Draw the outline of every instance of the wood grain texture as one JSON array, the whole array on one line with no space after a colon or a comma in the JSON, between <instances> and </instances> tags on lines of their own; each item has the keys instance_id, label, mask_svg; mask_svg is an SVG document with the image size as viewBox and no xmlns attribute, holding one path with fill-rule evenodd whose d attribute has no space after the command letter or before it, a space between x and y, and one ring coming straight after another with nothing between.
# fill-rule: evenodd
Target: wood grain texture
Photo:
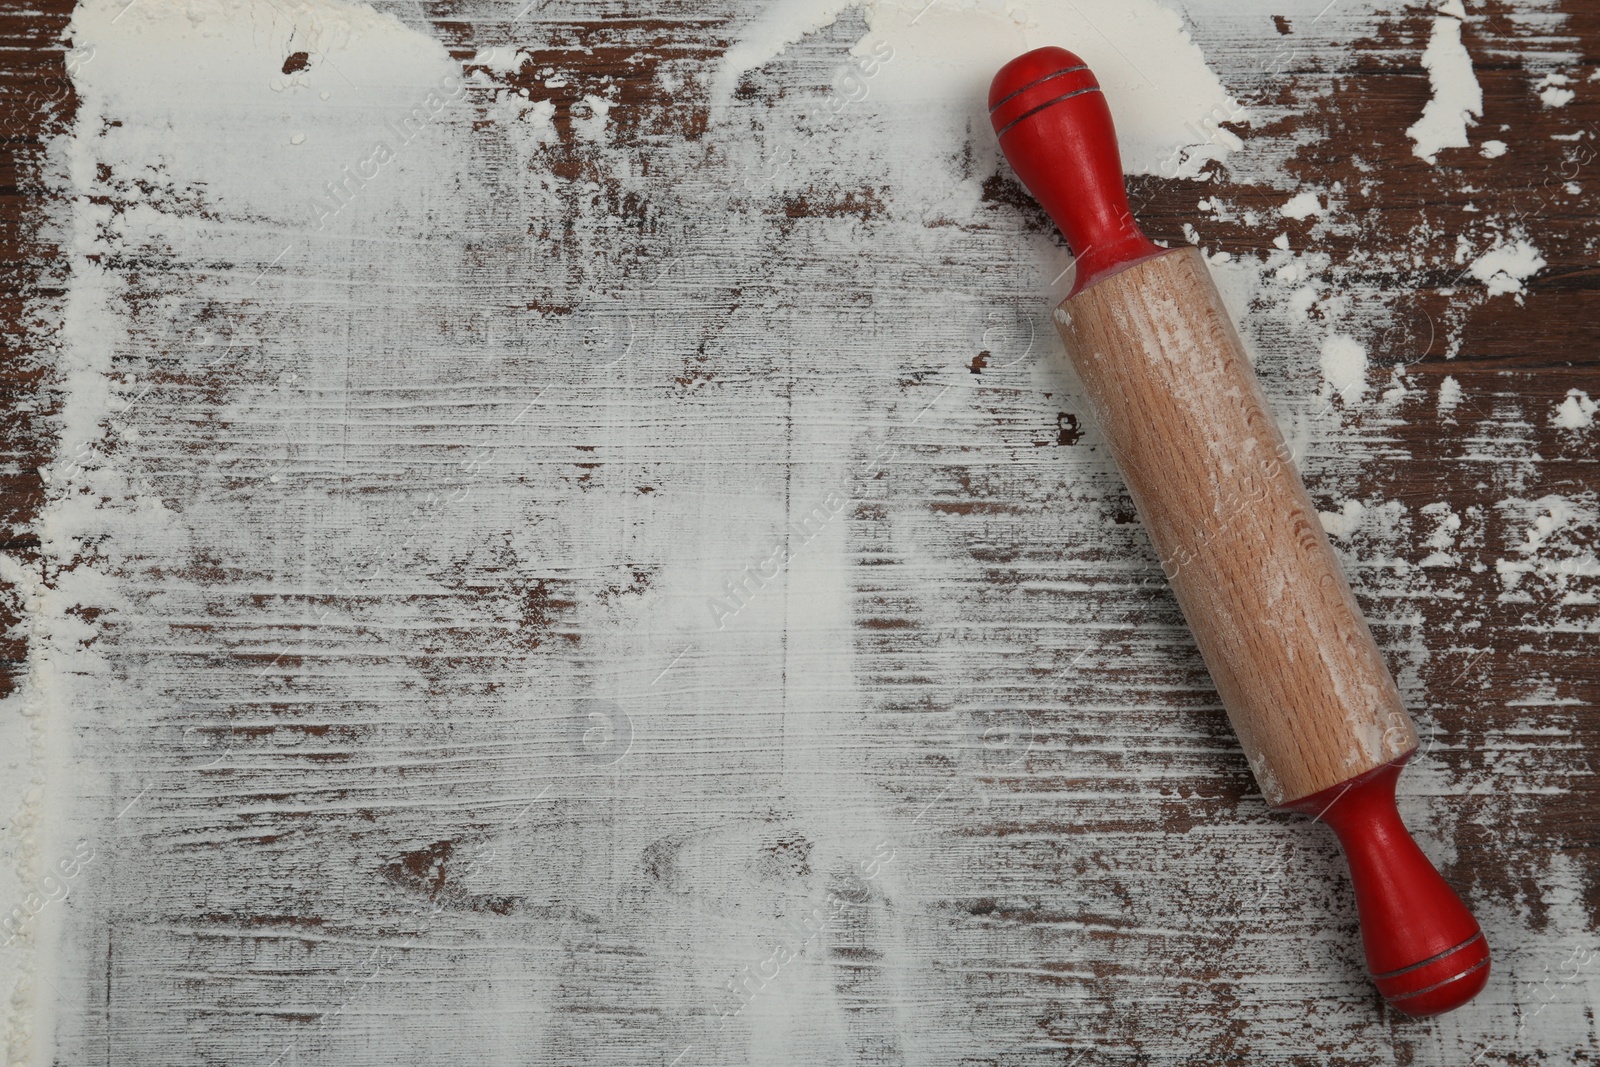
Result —
<instances>
[{"instance_id":1,"label":"wood grain texture","mask_svg":"<svg viewBox=\"0 0 1600 1067\"><path fill-rule=\"evenodd\" d=\"M732 113L714 109L702 88L751 13L736 3L439 3L378 5L467 63L493 45L529 50L454 113L448 143L472 147L451 183L353 207L315 261L277 255L306 225L232 210L182 173L99 173L103 113L83 132L80 188L45 148L78 124L68 95L5 143L6 335L9 546L50 595L14 604L6 657L85 695L47 714L53 757L76 769L51 800L95 847L68 900L38 915L33 1050L69 1064L725 1063L1526 1065L1594 1060L1600 864L1594 521L1597 439L1551 423L1570 388L1599 393L1592 140L1553 140L1600 124L1600 14L1581 0L1473 4L1465 35L1505 157L1461 151L1428 168L1403 134L1427 102L1427 12L1346 5L1284 17L1282 63L1256 46L1273 10L1194 11L1188 27L1216 72L1257 114L1248 142L1284 161L1277 175L1217 165L1206 182L1134 179L1134 207L1153 237L1230 253L1222 288L1318 508L1343 524L1333 543L1423 737L1402 784L1404 817L1483 922L1497 954L1494 983L1466 1013L1419 1025L1385 1012L1362 972L1354 909L1334 840L1266 807L1115 468L1050 340L1054 235L976 134L925 162L962 195L936 205L880 149L912 119L861 102L826 124L805 119L868 28L852 13L740 80ZM82 442L62 439L56 365L72 276L96 266L119 286L105 380L121 402L157 389L98 436L103 456L76 498L38 474ZM1550 261L1521 302L1488 294L1454 259L1458 235L1481 249L1514 220ZM4 11L5 77L23 85L61 67L68 8L52 3ZM1351 330L1373 357L1372 389L1349 402L1319 395L1317 337ZM135 215L155 196L167 218L141 245L61 249L75 210ZM1287 220L1277 210L1298 187L1343 199L1333 216ZM1564 109L1545 108L1532 85L1558 69L1581 91ZM551 103L551 140L533 145L517 125L536 100ZM606 139L586 138L590 94L613 100ZM746 589L722 630L706 607ZM1318 298L1295 322L1284 312L1302 284ZM335 173L283 178L308 198ZM784 148L832 166L780 168ZM1255 285L1263 263L1303 277ZM344 92L321 55L304 68ZM278 101L239 128L277 123Z\"/></svg>"},{"instance_id":2,"label":"wood grain texture","mask_svg":"<svg viewBox=\"0 0 1600 1067\"><path fill-rule=\"evenodd\" d=\"M0 35L9 58L0 75L0 243L4 251L0 301L0 333L6 357L0 367L0 514L3 522L3 551L15 560L36 562L38 541L32 522L45 495L37 470L48 464L54 442L47 423L54 406L53 376L44 349L56 318L49 298L61 292L63 260L58 255L56 236L39 225L42 210L59 192L45 177L47 139L64 131L72 119L75 97L65 61L66 47L59 38L71 8L66 2L50 2L21 10L9 8L0 13ZM11 693L24 666L28 639L21 596L5 595L0 604L0 693Z\"/></svg>"},{"instance_id":3,"label":"wood grain texture","mask_svg":"<svg viewBox=\"0 0 1600 1067\"><path fill-rule=\"evenodd\" d=\"M1269 412L1241 341L1198 248L1182 248L1125 269L1061 303L1053 317L1095 418L1118 465L1268 803L1279 807L1342 783L1416 750L1417 734L1354 598L1273 416Z\"/></svg>"}]
</instances>

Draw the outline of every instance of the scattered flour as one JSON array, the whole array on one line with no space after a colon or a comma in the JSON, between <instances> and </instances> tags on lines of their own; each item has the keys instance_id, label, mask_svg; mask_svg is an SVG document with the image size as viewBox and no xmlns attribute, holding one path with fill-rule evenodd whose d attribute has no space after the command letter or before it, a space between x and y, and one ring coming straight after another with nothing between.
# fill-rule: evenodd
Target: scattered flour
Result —
<instances>
[{"instance_id":1,"label":"scattered flour","mask_svg":"<svg viewBox=\"0 0 1600 1067\"><path fill-rule=\"evenodd\" d=\"M1368 355L1364 347L1350 335L1334 334L1323 341L1321 348L1321 372L1331 391L1347 401L1359 395L1366 388L1366 372L1368 365Z\"/></svg>"},{"instance_id":2,"label":"scattered flour","mask_svg":"<svg viewBox=\"0 0 1600 1067\"><path fill-rule=\"evenodd\" d=\"M163 627L142 614L138 577L184 557L208 535L195 530L228 514L206 485L211 473L241 458L215 449L173 506L116 444L160 439L142 431L172 414L174 400L144 396L145 359L159 348L205 389L224 389L207 374L233 375L259 357L245 312L228 329L243 346L226 345L200 321L200 310L236 274L254 304L275 278L260 264L326 278L352 228L390 216L403 243L426 231L416 214L396 216L396 204L416 205L442 187L437 118L462 96L460 69L439 41L361 3L237 0L85 0L75 10L68 36L94 54L73 73L78 102L75 131L53 145L66 187L57 198L63 259L72 266L54 355L64 394L56 419L61 452L42 476L50 494L36 521L45 582L31 616L28 672L23 692L5 708L26 707L36 765L4 776L37 782L24 811L4 810L7 833L23 828L42 843L33 861L49 865L79 836L92 836L104 858L71 888L80 923L62 923L62 908L46 909L0 957L0 993L8 1003L10 1063L72 1059L67 1021L82 1017L50 990L82 985L71 977L73 939L105 919L105 902L132 883L143 840L132 825L150 809L137 784L125 790L117 759L137 764L128 780L172 770L173 748L153 758L121 750L105 761L84 754L75 738L109 709L116 724L132 724L161 703L144 667L131 667L96 618L130 617L148 635ZM313 423L292 367L343 361L356 347L318 348L333 331L305 332L277 371L261 363L262 395L283 397L301 428ZM152 262L217 264L155 300L112 260L147 258ZM257 533L242 557L271 568L270 533ZM285 73L286 55L310 53L310 66ZM275 497L280 481L262 476L262 496ZM113 862L119 864L116 887L104 879ZM177 328L158 325L165 306ZM284 523L309 531L299 516ZM112 830L130 830L111 845Z\"/></svg>"},{"instance_id":3,"label":"scattered flour","mask_svg":"<svg viewBox=\"0 0 1600 1067\"><path fill-rule=\"evenodd\" d=\"M1543 105L1548 108L1558 108L1563 107L1572 101L1576 95L1574 91L1565 87L1574 81L1569 76L1554 73L1543 76L1535 87Z\"/></svg>"},{"instance_id":4,"label":"scattered flour","mask_svg":"<svg viewBox=\"0 0 1600 1067\"><path fill-rule=\"evenodd\" d=\"M1349 500L1344 503L1340 511L1332 512L1318 512L1324 530L1330 537L1341 538L1348 538L1360 527L1367 512L1366 508L1359 500Z\"/></svg>"},{"instance_id":5,"label":"scattered flour","mask_svg":"<svg viewBox=\"0 0 1600 1067\"><path fill-rule=\"evenodd\" d=\"M1206 163L1242 149L1243 141L1221 124L1247 122L1250 113L1227 92L1188 33L1181 15L1154 0L1123 0L1117 3L1057 4L1041 0L1005 5L993 3L929 5L925 0L867 0L862 6L871 33L859 48L892 43L894 58L872 82L871 91L891 106L937 108L926 112L930 120L957 100L962 128L987 129L987 88L995 73L1007 61L1032 48L1065 43L1094 69L1114 116L1125 170L1131 174L1162 174L1173 177L1198 177ZM774 4L741 28L740 41L727 51L714 83L714 97L726 102L742 76L779 55L786 46L836 20L851 4L836 0Z\"/></svg>"},{"instance_id":6,"label":"scattered flour","mask_svg":"<svg viewBox=\"0 0 1600 1067\"><path fill-rule=\"evenodd\" d=\"M1513 242L1500 244L1472 262L1469 273L1486 285L1490 296L1513 294L1521 295L1526 292L1524 282L1546 266L1547 262L1533 245L1520 239Z\"/></svg>"},{"instance_id":7,"label":"scattered flour","mask_svg":"<svg viewBox=\"0 0 1600 1067\"><path fill-rule=\"evenodd\" d=\"M1593 425L1597 409L1600 409L1600 402L1592 400L1584 390L1570 389L1566 398L1557 408L1551 419L1552 423L1561 428L1574 430L1586 428Z\"/></svg>"},{"instance_id":8,"label":"scattered flour","mask_svg":"<svg viewBox=\"0 0 1600 1067\"><path fill-rule=\"evenodd\" d=\"M1429 41L1422 58L1423 66L1428 70L1432 96L1425 106L1422 117L1406 133L1414 141L1413 154L1431 163L1436 163L1439 151L1446 148L1467 147L1469 143L1467 129L1483 111L1483 95L1461 35L1463 13L1458 2L1440 8L1441 14L1435 18Z\"/></svg>"},{"instance_id":9,"label":"scattered flour","mask_svg":"<svg viewBox=\"0 0 1600 1067\"><path fill-rule=\"evenodd\" d=\"M1481 145L1480 154L1487 158L1498 158L1505 155L1508 150L1506 142L1499 140L1487 140Z\"/></svg>"},{"instance_id":10,"label":"scattered flour","mask_svg":"<svg viewBox=\"0 0 1600 1067\"><path fill-rule=\"evenodd\" d=\"M515 47L507 46L494 46L484 49L480 49L468 63L469 66L483 67L489 70L501 73L511 72L519 69L523 62L523 53Z\"/></svg>"},{"instance_id":11,"label":"scattered flour","mask_svg":"<svg viewBox=\"0 0 1600 1067\"><path fill-rule=\"evenodd\" d=\"M1303 220L1312 215L1323 215L1326 210L1315 192L1306 191L1297 195L1287 202L1280 210L1282 215L1288 218L1296 220ZM1285 246L1288 240L1285 236Z\"/></svg>"},{"instance_id":12,"label":"scattered flour","mask_svg":"<svg viewBox=\"0 0 1600 1067\"><path fill-rule=\"evenodd\" d=\"M607 120L612 104L601 96L587 93L583 101L589 112L587 116L574 117L573 126L583 140L594 142L604 141Z\"/></svg>"},{"instance_id":13,"label":"scattered flour","mask_svg":"<svg viewBox=\"0 0 1600 1067\"><path fill-rule=\"evenodd\" d=\"M1451 551L1462 527L1462 518L1445 501L1427 505L1420 509L1423 516L1430 518L1435 522L1434 530L1425 542L1426 546L1434 550L1416 565L1421 568L1441 568L1458 566L1460 558Z\"/></svg>"},{"instance_id":14,"label":"scattered flour","mask_svg":"<svg viewBox=\"0 0 1600 1067\"><path fill-rule=\"evenodd\" d=\"M1595 587L1591 579L1600 578L1600 560L1596 554L1595 532L1600 520L1592 492L1586 501L1553 494L1534 500L1514 498L1501 502L1500 510L1527 523L1522 543L1514 546L1515 558L1499 558L1495 564L1504 588L1501 598L1528 603L1534 592L1522 587L1523 578L1534 577L1543 593L1558 596L1570 603L1586 602Z\"/></svg>"},{"instance_id":15,"label":"scattered flour","mask_svg":"<svg viewBox=\"0 0 1600 1067\"><path fill-rule=\"evenodd\" d=\"M1438 411L1442 415L1450 415L1460 403L1462 398L1462 389L1458 381L1452 375L1446 375L1440 385L1437 404Z\"/></svg>"}]
</instances>

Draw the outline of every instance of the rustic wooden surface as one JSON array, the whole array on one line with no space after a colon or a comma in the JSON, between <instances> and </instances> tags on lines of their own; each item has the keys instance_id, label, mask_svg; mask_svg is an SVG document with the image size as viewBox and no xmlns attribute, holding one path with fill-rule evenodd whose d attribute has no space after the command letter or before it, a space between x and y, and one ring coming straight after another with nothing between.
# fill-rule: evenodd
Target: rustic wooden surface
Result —
<instances>
[{"instance_id":1,"label":"rustic wooden surface","mask_svg":"<svg viewBox=\"0 0 1600 1067\"><path fill-rule=\"evenodd\" d=\"M1425 758L1403 781L1407 818L1488 928L1498 962L1489 990L1467 1013L1423 1024L1385 1012L1362 975L1352 904L1331 836L1265 809L1129 505L1064 383L987 365L979 314L949 338L949 292L910 295L829 352L763 346L763 308L847 308L881 283L868 266L793 271L783 292L712 274L658 326L670 339L625 404L570 368L536 365L572 390L540 424L540 452L499 456L494 491L515 491L521 463L550 491L520 534L449 560L426 551L460 516L430 516L422 540L390 539L389 575L356 591L338 588L338 534L295 505L265 515L330 540L315 564L194 554L180 573L123 563L140 591L99 645L137 709L88 708L71 739L97 853L62 920L49 1031L34 1037L63 1063L1578 1063L1600 1058L1590 951L1600 902L1599 610L1570 583L1509 599L1496 561L1515 556L1542 495L1595 502L1598 436L1556 429L1547 416L1573 387L1600 396L1594 164L1600 7L1562 1L1474 5L1466 34L1490 115L1515 131L1515 152L1493 161L1465 152L1430 168L1403 136L1426 102L1426 11L1381 16L1347 71L1300 53L1267 75L1218 18L1192 29L1222 80L1271 119L1249 137L1297 139L1292 176L1324 186L1341 179L1361 227L1315 237L1352 301L1396 307L1391 325L1360 341L1421 383L1398 419L1352 413L1338 442L1314 434L1303 467L1315 502L1445 503L1465 520L1454 568L1424 571L1426 525L1339 541L1354 585L1424 733ZM829 488L808 473L807 444L849 437L826 382L883 345L897 349L901 394L876 393L903 427L948 383L967 389L960 415L929 418L875 463L872 442L851 441L844 549L848 598L849 687L814 628L756 622L716 649L639 622L665 542L696 531L649 522L675 493L734 523L746 466L694 472L721 451L794 473L797 513ZM65 188L46 141L71 127L76 99L62 79L68 4L47 0L0 9L6 120L3 158L5 551L52 580L35 524L51 492L38 475L67 448L52 421L64 384L52 371L66 272L49 219ZM663 92L656 68L716 60L738 12L706 1L676 12L541 10L541 61L577 74L558 95L551 172L612 188L572 132L572 104L604 84L616 89L619 142L645 160L658 139L705 136L706 109ZM246 428L208 424L218 392L152 341L118 356L160 386L168 404L122 456L177 515L218 461L241 486L313 456L292 426L281 457ZM1392 269L1398 249L1447 253L1485 214L1520 214L1548 262L1520 306L1436 266ZM1202 194L1275 213L1283 191L1230 179L1208 185L1138 177L1132 199L1151 236L1179 243ZM817 187L750 206L781 248L818 226L894 210L893 189ZM851 902L731 1027L735 976L768 957L760 934L842 897ZM651 264L723 221L674 219L666 190L659 203L610 203L625 233L609 250ZM513 33L508 14L446 0L394 8L463 59ZM995 260L1047 220L1003 174L986 184L991 223L960 235ZM483 281L522 239L558 248L591 194L563 191L565 212L531 235L515 224L467 249ZM1270 337L1252 337L1273 401L1307 412L1316 380ZM115 263L150 298L205 289L206 263ZM1581 54L1577 99L1550 110L1528 88L1541 54ZM757 99L834 62L852 37L823 32L795 71L752 73L740 92ZM588 504L590 492L640 501L632 519L568 566L583 527L619 513ZM5 685L23 682L31 656L26 604L6 603ZM326 638L274 583L291 574L352 626ZM1207 219L1208 248L1256 256L1277 230ZM585 298L580 268L525 298L556 318ZM749 550L705 563L712 590L769 543L747 523ZM393 447L463 462L476 442L459 437ZM753 411L787 429L752 445L727 427ZM497 715L497 693L533 676L522 717ZM501 424L516 413L497 381L482 379L480 398ZM1433 399L1448 373L1465 395L1452 413ZM967 302L1020 301L974 281ZM1594 550L1592 525L1572 530L1574 558ZM1300 247L1311 221L1282 223ZM712 447L685 450L698 426Z\"/></svg>"}]
</instances>

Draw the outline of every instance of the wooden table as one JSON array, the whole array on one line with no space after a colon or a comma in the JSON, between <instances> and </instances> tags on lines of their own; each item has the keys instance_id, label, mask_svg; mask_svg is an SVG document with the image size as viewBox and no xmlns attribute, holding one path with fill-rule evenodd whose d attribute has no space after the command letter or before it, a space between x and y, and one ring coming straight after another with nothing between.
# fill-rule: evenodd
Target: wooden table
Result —
<instances>
[{"instance_id":1,"label":"wooden table","mask_svg":"<svg viewBox=\"0 0 1600 1067\"><path fill-rule=\"evenodd\" d=\"M112 363L156 392L82 479L143 543L94 540L95 518L61 513L59 409L72 387L56 369L73 256L60 245L68 185L48 143L72 128L77 98L63 76L68 4L49 0L0 13L5 52L3 481L6 552L61 597L5 603L4 688L43 709L53 811L94 849L66 904L42 911L13 952L51 981L22 995L40 1063L342 1063L1570 1063L1599 1057L1595 916L1600 900L1596 431L1552 421L1573 388L1599 398L1594 161L1600 136L1600 8L1575 1L1474 5L1464 33L1504 157L1457 150L1430 167L1404 134L1430 96L1420 59L1432 13L1371 16L1372 34L1340 56L1285 19L1283 62L1264 64L1221 18L1191 28L1214 70L1260 117L1252 143L1293 141L1288 178L1341 193L1340 226L1278 218L1284 185L1134 178L1132 200L1151 237L1264 260L1278 231L1329 258L1311 280L1346 298L1373 361L1367 402L1324 404L1305 336L1239 310L1318 507L1341 516L1337 545L1426 741L1402 783L1404 815L1483 922L1497 955L1489 990L1466 1011L1422 1024L1386 1012L1363 976L1352 902L1331 834L1265 808L1125 494L1065 377L1034 276L1047 219L1005 172L982 181L983 208L915 246L874 239L876 221L916 207L862 182L753 189L737 217L695 217L696 179L662 144L704 144L704 181L724 180L709 110L659 75L714 65L742 17L733 5L541 10L521 39L509 15L453 0L407 8L464 63L486 44L542 39L528 65L494 77L554 98L548 215L433 233L443 292L362 264L322 281L344 310L311 311L303 280L261 251L111 257L97 264L125 285L128 336ZM1522 232L1549 261L1520 298L1491 295L1453 259L1458 233L1483 243ZM741 83L747 101L825 82L862 27L847 19ZM192 308L161 324L162 298L213 302L209 326L255 337L256 355L202 372ZM589 93L614 99L609 157L577 134ZM721 228L768 234L765 261L719 259ZM351 354L340 368L302 362L300 347L346 327ZM6 844L35 873L71 840L28 844L18 823ZM1548 108L1531 86L1547 68L1573 76L1574 101ZM642 198L606 169L622 157L661 175ZM626 287L587 289L591 258L617 266ZM528 289L528 246L560 265ZM87 697L28 695L69 675ZM224 301L260 269L257 304ZM803 345L831 321L833 348Z\"/></svg>"}]
</instances>

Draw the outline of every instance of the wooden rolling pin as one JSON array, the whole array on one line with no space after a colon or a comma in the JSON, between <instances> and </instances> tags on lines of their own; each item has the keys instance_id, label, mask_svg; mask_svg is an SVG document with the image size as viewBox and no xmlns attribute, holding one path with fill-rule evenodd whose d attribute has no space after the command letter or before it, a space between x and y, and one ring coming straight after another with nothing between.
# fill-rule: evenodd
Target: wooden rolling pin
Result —
<instances>
[{"instance_id":1,"label":"wooden rolling pin","mask_svg":"<svg viewBox=\"0 0 1600 1067\"><path fill-rule=\"evenodd\" d=\"M1074 288L1054 313L1062 339L1268 803L1312 815L1334 828L1351 869L1369 973L1388 1003L1414 1017L1442 1013L1464 1004L1485 987L1489 972L1489 949L1475 919L1416 846L1395 810L1394 788L1401 767L1417 748L1417 736L1259 388L1244 348L1199 251L1189 246L1168 250L1149 242L1130 214L1110 112L1094 76L1077 56L1060 48L1041 48L1017 58L998 72L988 97L994 129L1015 173L1054 219L1076 255Z\"/></svg>"}]
</instances>

